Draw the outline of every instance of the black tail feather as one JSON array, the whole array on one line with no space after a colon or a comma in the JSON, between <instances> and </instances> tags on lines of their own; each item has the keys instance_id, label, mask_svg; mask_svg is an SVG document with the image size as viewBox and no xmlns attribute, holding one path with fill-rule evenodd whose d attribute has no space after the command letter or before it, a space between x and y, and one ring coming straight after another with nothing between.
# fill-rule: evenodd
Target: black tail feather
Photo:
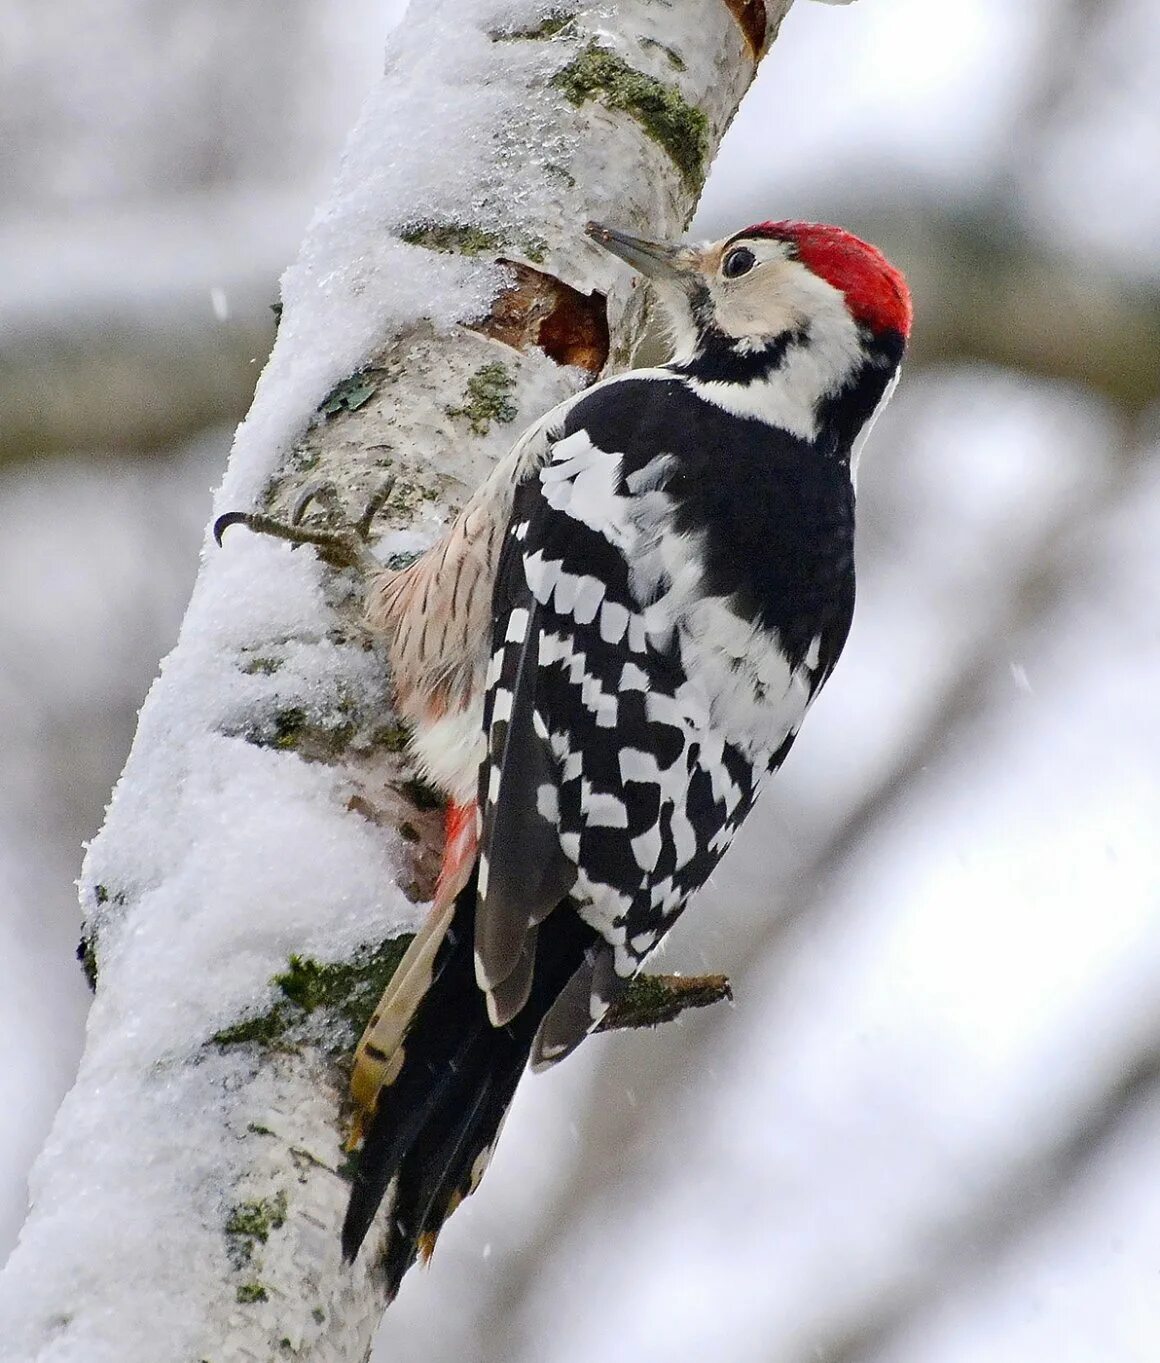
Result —
<instances>
[{"instance_id":1,"label":"black tail feather","mask_svg":"<svg viewBox=\"0 0 1160 1363\"><path fill-rule=\"evenodd\" d=\"M384 1264L392 1297L425 1243L429 1248L449 1214L471 1190L479 1156L490 1150L524 1069L538 1025L596 938L568 904L541 926L531 994L523 1009L504 1027L492 1028L474 973L473 934L476 888L474 875L456 902L455 916L436 957L432 982L403 1037L404 1061L395 1082L383 1089L361 1153L343 1231L343 1255L354 1260L392 1180L396 1179Z\"/></svg>"},{"instance_id":2,"label":"black tail feather","mask_svg":"<svg viewBox=\"0 0 1160 1363\"><path fill-rule=\"evenodd\" d=\"M435 1236L457 1203L469 1190L471 1166L476 1156L477 1119L492 1090L492 1080L487 1076L475 1100L464 1114L464 1120L439 1142L437 1133L429 1131L423 1133L439 1143L429 1151L424 1147L425 1157L405 1159L400 1172L391 1213L393 1223L385 1263L390 1297L396 1296L402 1278L424 1247L425 1238Z\"/></svg>"}]
</instances>

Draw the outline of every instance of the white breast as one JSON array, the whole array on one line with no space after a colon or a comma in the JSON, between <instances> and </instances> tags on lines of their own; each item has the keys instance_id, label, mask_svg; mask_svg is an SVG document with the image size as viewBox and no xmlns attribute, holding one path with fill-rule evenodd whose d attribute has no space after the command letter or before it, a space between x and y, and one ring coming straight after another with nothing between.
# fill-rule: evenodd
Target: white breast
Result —
<instances>
[{"instance_id":1,"label":"white breast","mask_svg":"<svg viewBox=\"0 0 1160 1363\"><path fill-rule=\"evenodd\" d=\"M811 697L811 680L806 666L791 667L775 636L737 615L722 597L701 597L687 604L678 626L681 656L688 678L686 685L704 695L713 728L757 762L774 751L800 726Z\"/></svg>"},{"instance_id":2,"label":"white breast","mask_svg":"<svg viewBox=\"0 0 1160 1363\"><path fill-rule=\"evenodd\" d=\"M703 723L756 760L775 751L801 725L811 694L810 666L817 663L817 643L801 667L792 668L775 635L737 615L726 598L704 595L704 553L698 536L678 534L672 526L673 500L663 491L651 489L635 497L632 518L636 538L632 546L632 587L650 602L643 613L650 642L659 649L677 645L687 679L678 695L690 724Z\"/></svg>"}]
</instances>

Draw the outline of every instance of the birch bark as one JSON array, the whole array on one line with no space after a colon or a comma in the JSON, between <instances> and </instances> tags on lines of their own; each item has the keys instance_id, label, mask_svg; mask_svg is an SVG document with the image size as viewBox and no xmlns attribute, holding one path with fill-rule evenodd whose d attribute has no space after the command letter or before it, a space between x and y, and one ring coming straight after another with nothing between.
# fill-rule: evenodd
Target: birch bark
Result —
<instances>
[{"instance_id":1,"label":"birch bark","mask_svg":"<svg viewBox=\"0 0 1160 1363\"><path fill-rule=\"evenodd\" d=\"M352 1270L340 1265L344 1060L392 959L391 939L415 926L437 861L440 817L407 768L380 653L360 628L361 582L299 550L236 530L220 552L209 543L181 635L143 709L135 745L81 879L89 960L97 985L83 1062L32 1177L32 1214L0 1281L0 1358L21 1363L218 1363L279 1358L365 1360L384 1304L372 1246ZM325 482L352 515L388 475L395 481L375 528L380 558L413 552L428 541L523 426L606 367L626 365L642 328L642 307L628 272L581 235L589 217L658 237L679 237L690 217L710 160L791 0L631 0L581 7L516 0L444 0L414 7L390 41L384 75L352 132L331 198L314 217L297 262L284 275L280 336L237 440L216 507L287 514L307 487Z\"/></svg>"}]
</instances>

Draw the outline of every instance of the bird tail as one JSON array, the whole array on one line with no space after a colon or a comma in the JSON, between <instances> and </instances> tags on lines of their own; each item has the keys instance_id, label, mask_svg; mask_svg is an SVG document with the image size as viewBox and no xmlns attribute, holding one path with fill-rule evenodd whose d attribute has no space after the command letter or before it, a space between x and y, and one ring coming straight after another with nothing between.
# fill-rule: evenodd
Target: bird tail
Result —
<instances>
[{"instance_id":1,"label":"bird tail","mask_svg":"<svg viewBox=\"0 0 1160 1363\"><path fill-rule=\"evenodd\" d=\"M539 934L532 990L523 1009L503 1027L493 1027L475 977L473 935L478 882L474 871L447 910L428 926L417 957L400 989L412 1011L398 1029L398 1047L382 1060L383 1081L359 1157L343 1232L343 1255L353 1261L393 1180L395 1185L385 1251L385 1269L392 1298L416 1257L429 1258L442 1225L482 1177L541 1022L590 949L595 934L573 913L555 913Z\"/></svg>"},{"instance_id":2,"label":"bird tail","mask_svg":"<svg viewBox=\"0 0 1160 1363\"><path fill-rule=\"evenodd\" d=\"M402 1061L401 1040L430 984L436 957L454 915L456 898L472 876L477 854L476 805L474 801L467 804L451 803L447 806L444 854L431 913L408 948L377 1005L356 1048L351 1077L351 1095L356 1106L356 1114L347 1149L357 1148L374 1113L380 1090L396 1078Z\"/></svg>"}]
</instances>

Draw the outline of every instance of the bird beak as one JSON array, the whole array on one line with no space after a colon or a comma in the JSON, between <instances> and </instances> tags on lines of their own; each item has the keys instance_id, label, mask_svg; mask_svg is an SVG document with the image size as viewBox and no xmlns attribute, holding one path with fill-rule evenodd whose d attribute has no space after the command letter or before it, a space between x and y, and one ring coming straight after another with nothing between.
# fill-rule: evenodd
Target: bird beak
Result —
<instances>
[{"instance_id":1,"label":"bird beak","mask_svg":"<svg viewBox=\"0 0 1160 1363\"><path fill-rule=\"evenodd\" d=\"M650 279L674 283L685 282L692 268L691 253L685 248L652 242L594 222L589 222L585 229L587 235L599 245Z\"/></svg>"}]
</instances>

